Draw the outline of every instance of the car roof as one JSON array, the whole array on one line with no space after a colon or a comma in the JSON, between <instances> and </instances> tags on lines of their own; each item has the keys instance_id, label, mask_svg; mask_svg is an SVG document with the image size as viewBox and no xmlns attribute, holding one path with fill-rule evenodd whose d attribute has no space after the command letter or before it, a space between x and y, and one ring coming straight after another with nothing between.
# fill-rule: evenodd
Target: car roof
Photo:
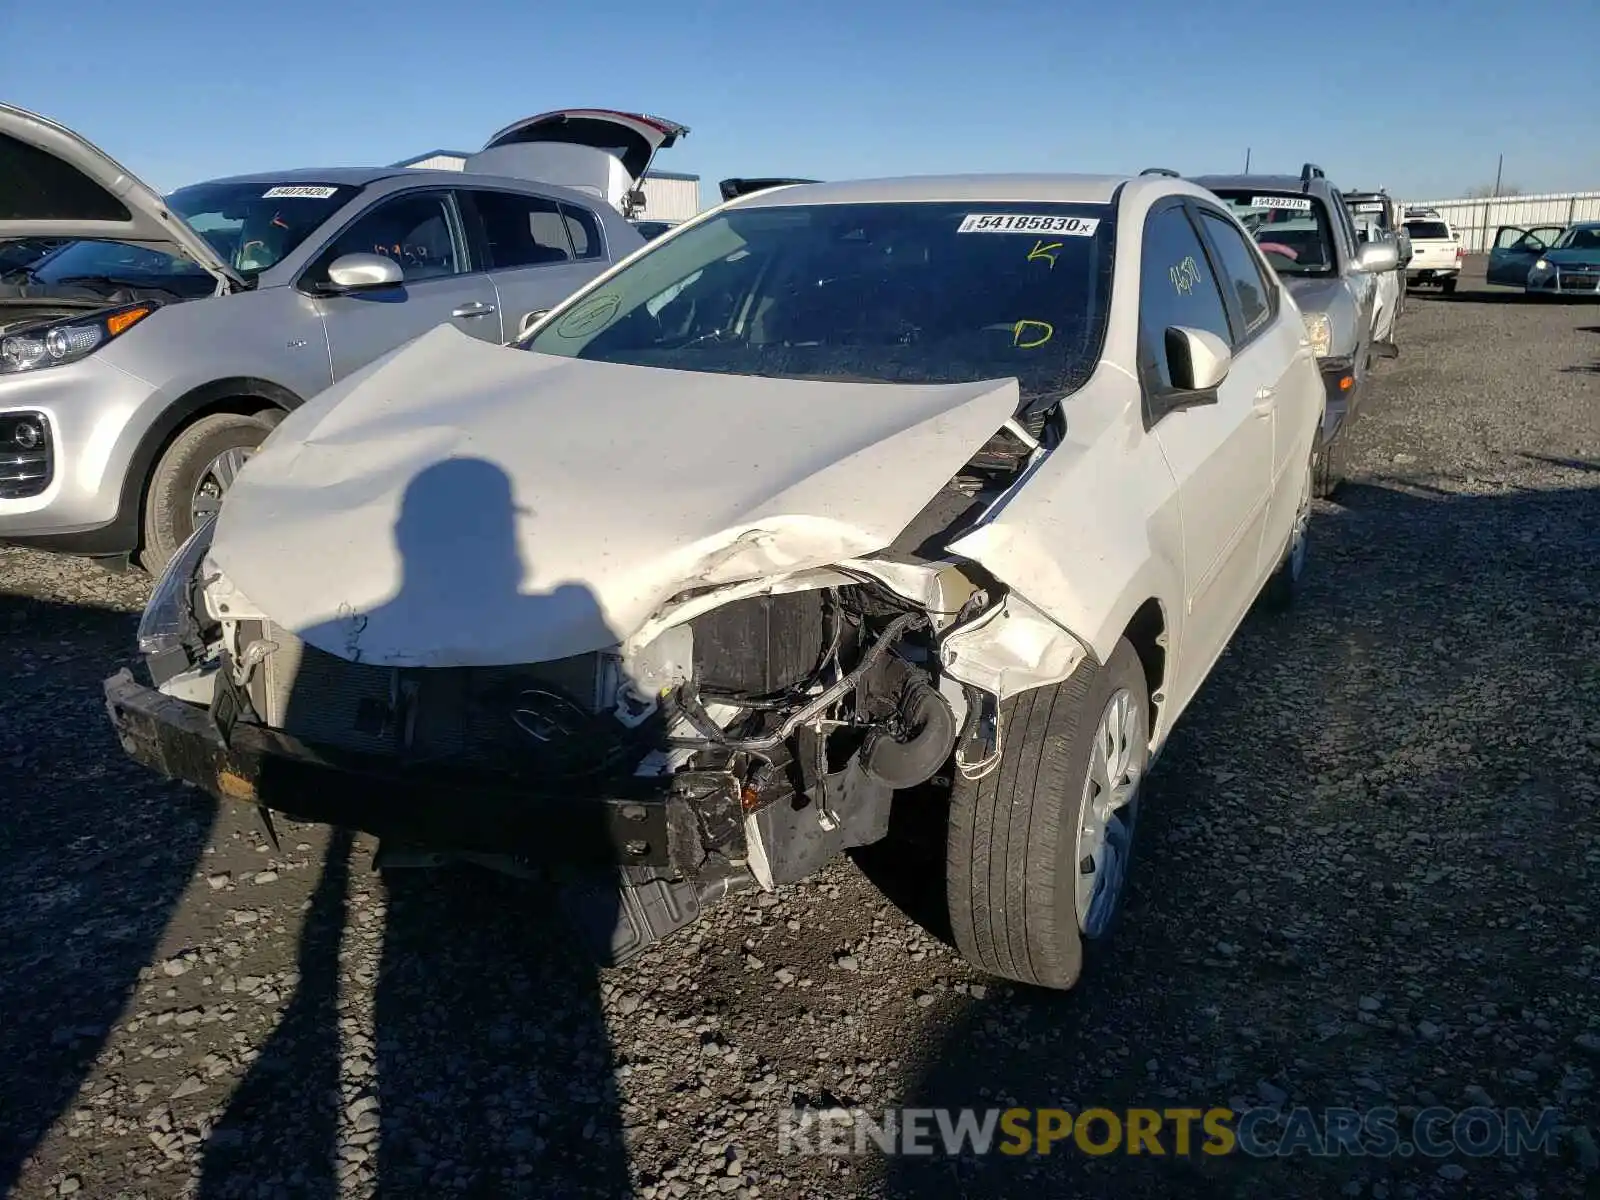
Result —
<instances>
[{"instance_id":1,"label":"car roof","mask_svg":"<svg viewBox=\"0 0 1600 1200\"><path fill-rule=\"evenodd\" d=\"M1066 174L967 174L911 176L790 185L748 194L732 202L740 207L757 207L822 204L961 201L984 202L1110 203L1118 188L1130 181L1129 176Z\"/></svg>"},{"instance_id":2,"label":"car roof","mask_svg":"<svg viewBox=\"0 0 1600 1200\"><path fill-rule=\"evenodd\" d=\"M1232 175L1211 175L1190 177L1191 181L1209 190L1255 189L1266 192L1284 192L1314 194L1332 193L1334 189L1331 183L1323 176L1315 176L1306 184L1299 175L1259 174L1236 174Z\"/></svg>"},{"instance_id":3,"label":"car roof","mask_svg":"<svg viewBox=\"0 0 1600 1200\"><path fill-rule=\"evenodd\" d=\"M277 185L299 183L315 183L364 187L387 181L460 187L467 186L496 186L518 191L532 191L581 204L591 210L609 208L595 197L556 183L524 178L461 171L384 167L362 167L358 168L299 169L290 171L254 173L204 181L209 184Z\"/></svg>"},{"instance_id":4,"label":"car roof","mask_svg":"<svg viewBox=\"0 0 1600 1200\"><path fill-rule=\"evenodd\" d=\"M209 180L206 184L267 184L313 182L335 185L364 186L382 179L404 174L446 174L459 176L459 172L427 172L389 167L346 167L342 168L308 168L271 172L257 172Z\"/></svg>"}]
</instances>

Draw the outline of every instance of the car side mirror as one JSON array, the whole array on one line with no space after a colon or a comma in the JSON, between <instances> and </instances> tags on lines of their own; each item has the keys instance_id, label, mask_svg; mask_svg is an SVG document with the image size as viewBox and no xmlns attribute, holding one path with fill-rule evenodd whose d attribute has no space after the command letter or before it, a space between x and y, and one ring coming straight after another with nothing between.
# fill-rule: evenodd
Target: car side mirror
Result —
<instances>
[{"instance_id":1,"label":"car side mirror","mask_svg":"<svg viewBox=\"0 0 1600 1200\"><path fill-rule=\"evenodd\" d=\"M542 309L529 312L522 317L519 323L518 336L519 340L527 335L535 325L549 313L551 309Z\"/></svg>"},{"instance_id":2,"label":"car side mirror","mask_svg":"<svg viewBox=\"0 0 1600 1200\"><path fill-rule=\"evenodd\" d=\"M328 267L328 284L325 290L339 293L369 290L400 285L404 281L403 269L390 258L372 253L351 253L336 258Z\"/></svg>"},{"instance_id":3,"label":"car side mirror","mask_svg":"<svg viewBox=\"0 0 1600 1200\"><path fill-rule=\"evenodd\" d=\"M1218 403L1217 389L1231 369L1231 349L1218 336L1207 331L1181 326L1172 326L1165 329L1164 340L1169 375L1173 391L1162 396L1158 404L1163 412Z\"/></svg>"},{"instance_id":4,"label":"car side mirror","mask_svg":"<svg viewBox=\"0 0 1600 1200\"><path fill-rule=\"evenodd\" d=\"M1391 241L1377 241L1367 243L1358 248L1353 265L1358 272L1369 273L1379 273L1396 269L1400 264L1400 257L1398 245Z\"/></svg>"}]
</instances>

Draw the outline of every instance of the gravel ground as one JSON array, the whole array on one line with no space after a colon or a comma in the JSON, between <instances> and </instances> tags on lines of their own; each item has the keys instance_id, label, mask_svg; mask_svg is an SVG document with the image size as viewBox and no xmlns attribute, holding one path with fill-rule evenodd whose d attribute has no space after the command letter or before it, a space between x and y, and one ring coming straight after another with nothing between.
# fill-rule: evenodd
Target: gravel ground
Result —
<instances>
[{"instance_id":1,"label":"gravel ground","mask_svg":"<svg viewBox=\"0 0 1600 1200\"><path fill-rule=\"evenodd\" d=\"M135 770L108 735L99 681L127 661L145 582L72 561L0 549L0 897L0 1190L21 1196L765 1196L1112 1194L1120 1196L1594 1196L1600 1193L1600 836L1600 537L1600 306L1536 306L1472 285L1453 298L1415 296L1354 441L1353 482L1315 515L1312 588L1294 615L1251 618L1179 728L1149 786L1142 858L1119 940L1068 997L1019 991L968 970L940 937L937 896L917 871L931 812L909 812L906 847L834 866L806 885L732 903L624 969L597 972L574 957L550 896L536 886L472 871L374 875L367 840L284 822L274 851L255 818ZM1428 1104L1559 1107L1563 1127L1554 1154L1526 1159L1093 1157L1068 1149L1038 1158L803 1158L777 1153L779 1105L1000 1105L1013 1102L1063 1106L1394 1105L1405 1115Z\"/></svg>"}]
</instances>

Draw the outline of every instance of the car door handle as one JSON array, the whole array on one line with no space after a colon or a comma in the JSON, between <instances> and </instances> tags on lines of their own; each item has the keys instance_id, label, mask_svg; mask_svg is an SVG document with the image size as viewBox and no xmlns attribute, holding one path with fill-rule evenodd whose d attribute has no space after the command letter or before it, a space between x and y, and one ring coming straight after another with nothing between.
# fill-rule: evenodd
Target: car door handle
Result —
<instances>
[{"instance_id":1,"label":"car door handle","mask_svg":"<svg viewBox=\"0 0 1600 1200\"><path fill-rule=\"evenodd\" d=\"M481 301L473 301L459 306L452 311L452 318L464 318L491 315L497 311L496 307Z\"/></svg>"},{"instance_id":2,"label":"car door handle","mask_svg":"<svg viewBox=\"0 0 1600 1200\"><path fill-rule=\"evenodd\" d=\"M1273 412L1275 392L1273 388L1264 386L1257 391L1252 406L1252 411L1256 416L1264 417L1269 415Z\"/></svg>"}]
</instances>

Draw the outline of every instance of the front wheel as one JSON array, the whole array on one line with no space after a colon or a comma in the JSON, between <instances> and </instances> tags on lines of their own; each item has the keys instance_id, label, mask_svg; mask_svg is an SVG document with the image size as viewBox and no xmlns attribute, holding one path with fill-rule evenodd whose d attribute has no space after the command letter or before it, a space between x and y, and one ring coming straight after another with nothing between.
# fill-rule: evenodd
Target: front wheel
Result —
<instances>
[{"instance_id":1,"label":"front wheel","mask_svg":"<svg viewBox=\"0 0 1600 1200\"><path fill-rule=\"evenodd\" d=\"M999 976L1054 989L1072 988L1081 973L1086 947L1109 937L1122 905L1137 825L1139 793L1149 758L1149 696L1142 664L1131 643L1121 640L1104 666L1087 661L1065 682L1024 692L1001 705L1000 761L978 781L958 778L952 793L946 869L949 910L956 946L970 962Z\"/></svg>"},{"instance_id":2,"label":"front wheel","mask_svg":"<svg viewBox=\"0 0 1600 1200\"><path fill-rule=\"evenodd\" d=\"M1312 464L1312 495L1320 499L1331 498L1338 489L1344 478L1344 449L1342 431L1313 453Z\"/></svg>"},{"instance_id":3,"label":"front wheel","mask_svg":"<svg viewBox=\"0 0 1600 1200\"><path fill-rule=\"evenodd\" d=\"M163 453L151 475L144 507L142 565L153 574L159 572L204 519L219 510L222 497L245 462L271 431L271 425L257 417L228 413L205 416L184 429Z\"/></svg>"}]
</instances>

